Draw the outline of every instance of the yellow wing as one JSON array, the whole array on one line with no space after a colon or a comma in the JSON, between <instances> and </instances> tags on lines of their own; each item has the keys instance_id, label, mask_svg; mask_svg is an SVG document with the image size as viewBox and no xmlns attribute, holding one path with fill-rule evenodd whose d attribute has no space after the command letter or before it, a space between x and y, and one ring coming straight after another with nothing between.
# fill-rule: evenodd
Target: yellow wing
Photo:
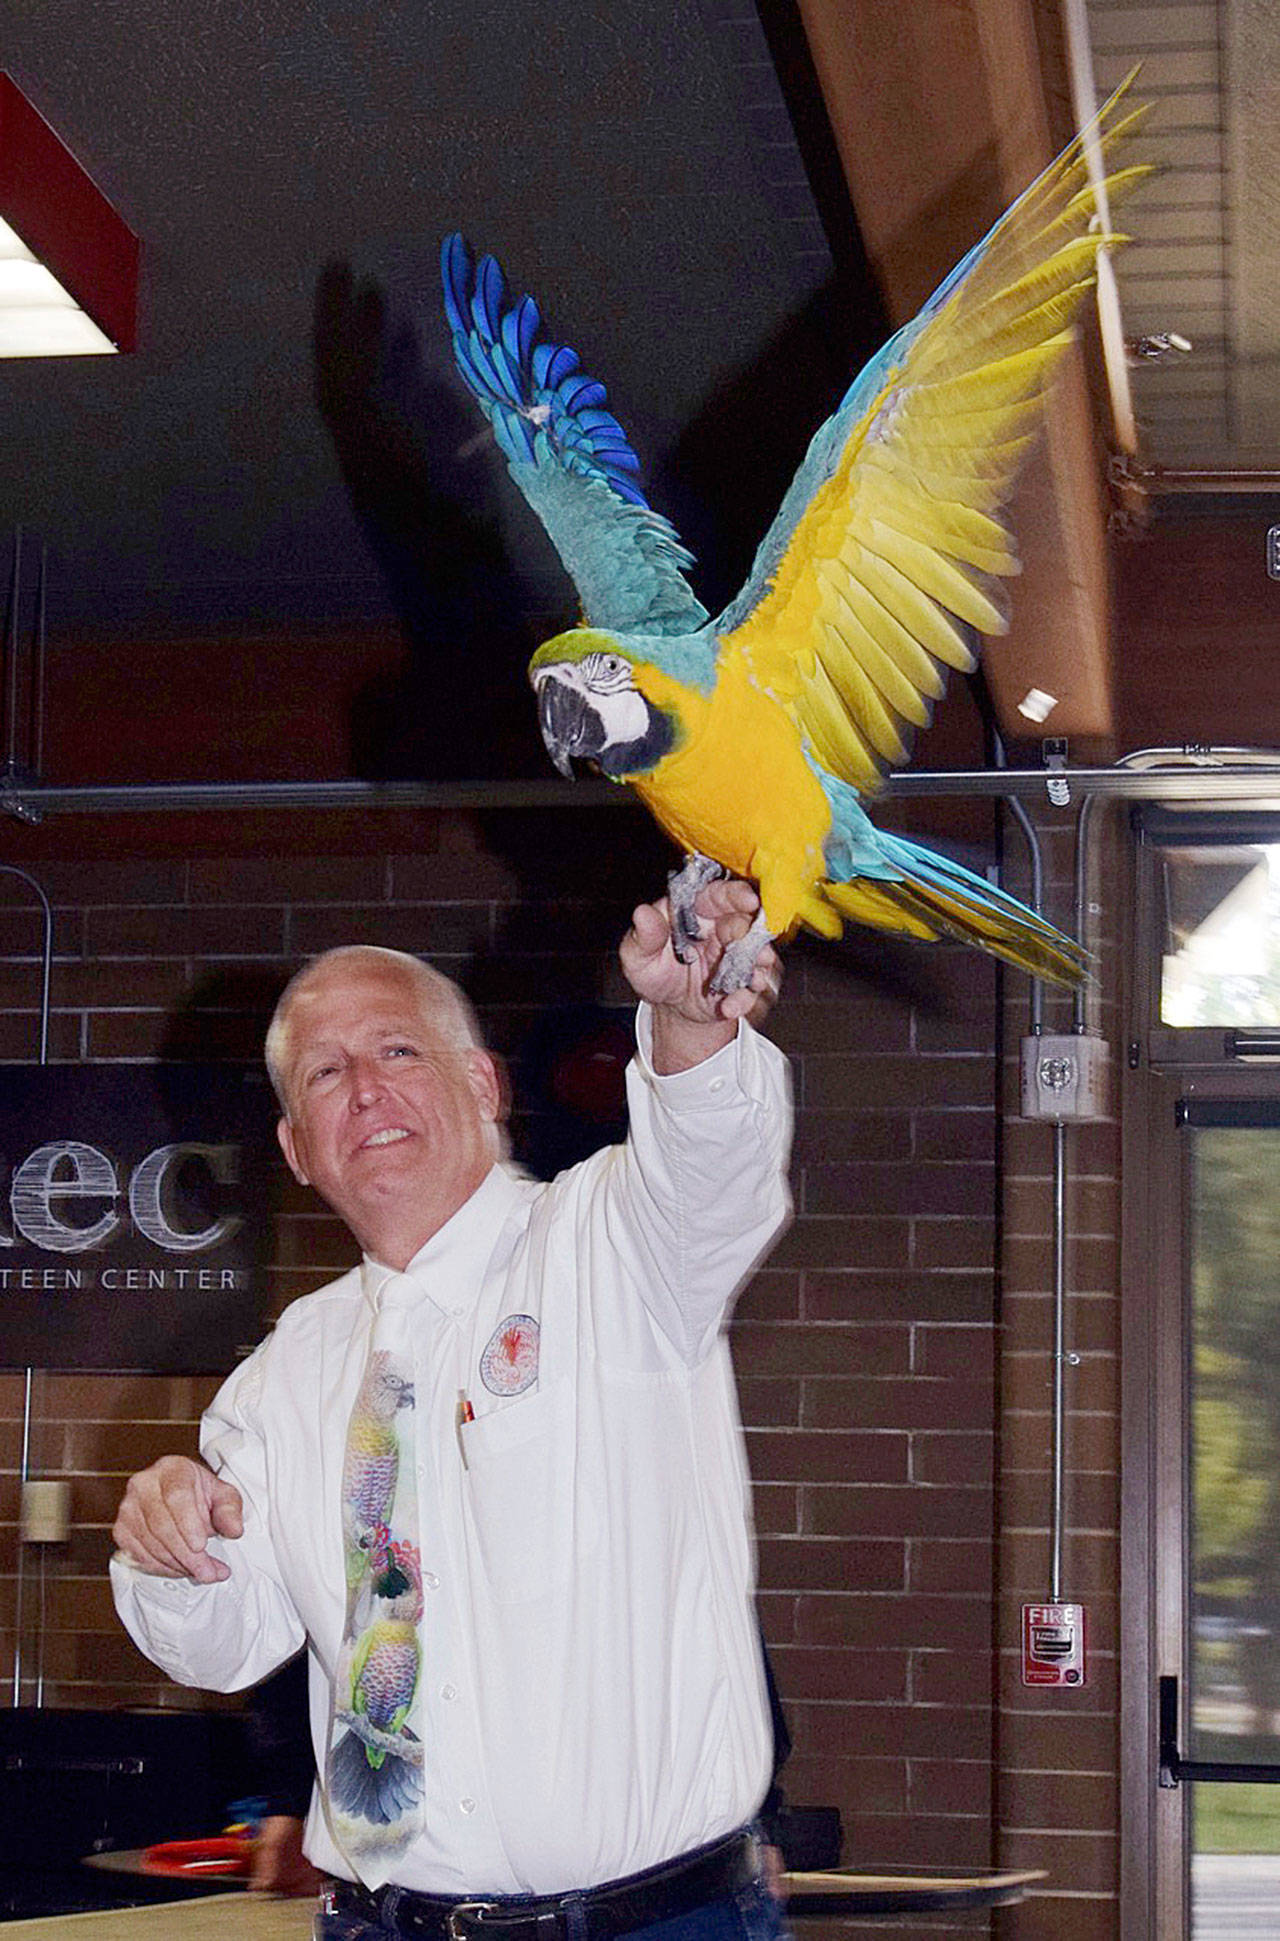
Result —
<instances>
[{"instance_id":1,"label":"yellow wing","mask_svg":"<svg viewBox=\"0 0 1280 1941\"><path fill-rule=\"evenodd\" d=\"M1044 388L1072 336L1072 319L1094 282L1098 249L1122 238L1101 236L1081 135L1022 195L925 305L860 374L839 409L816 436L740 595L719 621L720 656L742 655L750 680L787 706L822 765L864 791L875 790L886 767L906 760L905 729L926 724L950 667L967 671L975 663L962 624L988 634L1005 630L998 581L1019 570L1016 552L1000 515L1042 416ZM1145 111L1118 114L1123 88L1102 107L1095 124L1103 151L1113 149ZM1107 193L1113 204L1148 170L1135 166L1107 176Z\"/></svg>"}]
</instances>

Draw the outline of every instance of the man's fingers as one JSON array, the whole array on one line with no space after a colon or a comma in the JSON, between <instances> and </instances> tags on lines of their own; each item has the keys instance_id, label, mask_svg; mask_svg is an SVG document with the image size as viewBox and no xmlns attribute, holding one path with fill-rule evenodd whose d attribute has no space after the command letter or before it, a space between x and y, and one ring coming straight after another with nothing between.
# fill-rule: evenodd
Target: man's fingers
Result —
<instances>
[{"instance_id":1,"label":"man's fingers","mask_svg":"<svg viewBox=\"0 0 1280 1941\"><path fill-rule=\"evenodd\" d=\"M670 924L666 898L656 903L642 904L636 907L632 915L631 936L643 955L650 956L660 953L670 937Z\"/></svg>"},{"instance_id":2,"label":"man's fingers","mask_svg":"<svg viewBox=\"0 0 1280 1941\"><path fill-rule=\"evenodd\" d=\"M184 1457L166 1457L129 1480L114 1531L117 1545L141 1568L156 1574L187 1577L202 1583L221 1581L230 1575L227 1565L207 1554L208 1538L216 1532L226 1536L240 1535L243 1525L241 1498L231 1485L221 1482L203 1465Z\"/></svg>"},{"instance_id":3,"label":"man's fingers","mask_svg":"<svg viewBox=\"0 0 1280 1941\"><path fill-rule=\"evenodd\" d=\"M231 1485L218 1479L214 1485L210 1501L210 1513L214 1530L220 1535L231 1539L239 1538L243 1533L243 1506L240 1493Z\"/></svg>"}]
</instances>

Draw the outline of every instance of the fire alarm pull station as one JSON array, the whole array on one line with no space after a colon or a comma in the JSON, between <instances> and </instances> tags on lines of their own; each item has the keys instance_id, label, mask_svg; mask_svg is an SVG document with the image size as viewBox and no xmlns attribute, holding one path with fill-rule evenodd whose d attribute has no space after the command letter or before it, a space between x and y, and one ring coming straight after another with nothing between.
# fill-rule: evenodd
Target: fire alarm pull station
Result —
<instances>
[{"instance_id":1,"label":"fire alarm pull station","mask_svg":"<svg viewBox=\"0 0 1280 1941\"><path fill-rule=\"evenodd\" d=\"M1024 1685L1044 1688L1081 1687L1086 1681L1085 1607L1077 1603L1023 1605L1022 1610L1022 1681Z\"/></svg>"}]
</instances>

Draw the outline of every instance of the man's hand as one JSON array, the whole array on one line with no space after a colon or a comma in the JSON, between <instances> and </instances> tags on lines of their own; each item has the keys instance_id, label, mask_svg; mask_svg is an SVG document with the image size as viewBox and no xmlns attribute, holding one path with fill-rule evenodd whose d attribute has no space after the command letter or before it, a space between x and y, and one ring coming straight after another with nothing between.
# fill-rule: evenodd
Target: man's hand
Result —
<instances>
[{"instance_id":1,"label":"man's hand","mask_svg":"<svg viewBox=\"0 0 1280 1941\"><path fill-rule=\"evenodd\" d=\"M749 986L728 995L714 995L709 988L726 946L745 934L760 906L754 887L738 878L712 882L699 891L695 908L704 928L690 964L680 963L672 947L667 899L638 907L619 951L623 971L636 994L653 1007L653 1063L663 1075L693 1067L734 1038L739 1018L746 1017L754 1026L762 1023L777 998L782 967L772 945L766 945L757 959Z\"/></svg>"},{"instance_id":2,"label":"man's hand","mask_svg":"<svg viewBox=\"0 0 1280 1941\"><path fill-rule=\"evenodd\" d=\"M170 1455L130 1478L112 1531L116 1546L143 1571L166 1577L184 1577L201 1584L225 1580L231 1573L224 1563L206 1554L210 1535L236 1539L243 1534L243 1506L240 1493L201 1463L184 1456Z\"/></svg>"},{"instance_id":3,"label":"man's hand","mask_svg":"<svg viewBox=\"0 0 1280 1941\"><path fill-rule=\"evenodd\" d=\"M265 1816L259 1826L253 1847L250 1887L253 1891L293 1897L309 1897L318 1893L325 1879L305 1856L302 1849L303 1820L283 1814Z\"/></svg>"}]
</instances>

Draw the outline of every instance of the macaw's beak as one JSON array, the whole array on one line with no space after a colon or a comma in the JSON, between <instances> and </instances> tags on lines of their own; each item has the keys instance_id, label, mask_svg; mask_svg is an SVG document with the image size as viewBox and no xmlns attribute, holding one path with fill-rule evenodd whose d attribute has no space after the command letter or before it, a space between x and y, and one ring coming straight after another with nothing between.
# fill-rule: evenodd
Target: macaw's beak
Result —
<instances>
[{"instance_id":1,"label":"macaw's beak","mask_svg":"<svg viewBox=\"0 0 1280 1941\"><path fill-rule=\"evenodd\" d=\"M544 743L557 770L567 778L572 778L572 758L591 758L599 755L605 743L604 725L599 715L580 692L548 674L540 681L538 700L540 729Z\"/></svg>"}]
</instances>

